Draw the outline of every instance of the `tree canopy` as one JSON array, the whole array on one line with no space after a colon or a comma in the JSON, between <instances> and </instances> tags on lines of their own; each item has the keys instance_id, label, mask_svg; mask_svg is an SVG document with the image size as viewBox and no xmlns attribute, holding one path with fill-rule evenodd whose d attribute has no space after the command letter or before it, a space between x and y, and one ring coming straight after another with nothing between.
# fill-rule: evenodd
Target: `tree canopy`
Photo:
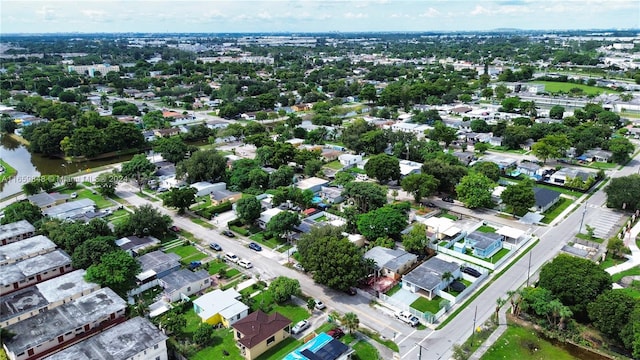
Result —
<instances>
[{"instance_id":1,"label":"tree canopy","mask_svg":"<svg viewBox=\"0 0 640 360\"><path fill-rule=\"evenodd\" d=\"M202 151L197 151L192 154L190 158L180 162L176 169L176 175L179 177L184 177L186 182L190 184L201 181L218 182L224 180L226 173L227 162L222 154L215 150L206 150Z\"/></svg>"},{"instance_id":2,"label":"tree canopy","mask_svg":"<svg viewBox=\"0 0 640 360\"><path fill-rule=\"evenodd\" d=\"M281 276L279 276L272 281L269 285L269 291L272 295L274 300L278 303L282 303L289 300L293 296L297 296L301 294L300 285L299 280Z\"/></svg>"},{"instance_id":3,"label":"tree canopy","mask_svg":"<svg viewBox=\"0 0 640 360\"><path fill-rule=\"evenodd\" d=\"M422 198L432 195L438 187L439 181L433 176L429 174L417 173L419 174L410 174L403 178L401 182L402 189L412 194L413 194L415 202L419 203Z\"/></svg>"},{"instance_id":4,"label":"tree canopy","mask_svg":"<svg viewBox=\"0 0 640 360\"><path fill-rule=\"evenodd\" d=\"M400 166L399 161L396 157L385 154L378 154L370 157L364 167L367 176L374 178L380 183L383 184L393 180L400 180Z\"/></svg>"},{"instance_id":5,"label":"tree canopy","mask_svg":"<svg viewBox=\"0 0 640 360\"><path fill-rule=\"evenodd\" d=\"M115 231L118 236L126 236L130 235L143 236L151 235L157 237L162 237L167 231L172 222L171 218L167 215L162 214L159 210L149 204L135 208L133 213L129 215L124 222L118 223L115 227Z\"/></svg>"},{"instance_id":6,"label":"tree canopy","mask_svg":"<svg viewBox=\"0 0 640 360\"><path fill-rule=\"evenodd\" d=\"M239 199L236 203L236 213L238 214L238 218L245 224L251 224L260 217L261 212L262 208L260 201L254 196L249 196Z\"/></svg>"},{"instance_id":7,"label":"tree canopy","mask_svg":"<svg viewBox=\"0 0 640 360\"><path fill-rule=\"evenodd\" d=\"M493 181L484 175L479 173L471 173L461 179L460 183L456 187L456 192L458 196L458 199L464 203L466 207L470 208L487 207L493 207L493 202L491 196L493 188L497 185Z\"/></svg>"},{"instance_id":8,"label":"tree canopy","mask_svg":"<svg viewBox=\"0 0 640 360\"><path fill-rule=\"evenodd\" d=\"M400 239L400 233L407 225L407 217L403 212L391 206L388 205L358 216L357 225L359 232L371 241L387 236L397 239Z\"/></svg>"},{"instance_id":9,"label":"tree canopy","mask_svg":"<svg viewBox=\"0 0 640 360\"><path fill-rule=\"evenodd\" d=\"M15 202L9 205L4 208L4 216L0 220L0 224L7 224L19 221L21 220L25 220L32 224L36 224L43 216L41 209L37 206L30 203L29 201L23 200L24 201Z\"/></svg>"},{"instance_id":10,"label":"tree canopy","mask_svg":"<svg viewBox=\"0 0 640 360\"><path fill-rule=\"evenodd\" d=\"M520 183L507 186L500 196L504 204L510 209L511 209L514 215L522 216L528 212L530 208L535 205L535 195L532 181L523 181Z\"/></svg>"},{"instance_id":11,"label":"tree canopy","mask_svg":"<svg viewBox=\"0 0 640 360\"><path fill-rule=\"evenodd\" d=\"M145 185L150 178L152 174L156 171L155 165L151 163L148 159L145 154L136 154L130 161L123 163L120 172L124 176L135 180L140 189Z\"/></svg>"},{"instance_id":12,"label":"tree canopy","mask_svg":"<svg viewBox=\"0 0 640 360\"><path fill-rule=\"evenodd\" d=\"M126 297L127 292L136 286L136 276L141 270L140 265L137 260L122 250L119 249L112 252L107 253L101 256L99 263L92 265L87 269L85 277L87 281L97 283L102 286L111 288L115 292L122 297Z\"/></svg>"},{"instance_id":13,"label":"tree canopy","mask_svg":"<svg viewBox=\"0 0 640 360\"><path fill-rule=\"evenodd\" d=\"M275 234L280 237L284 236L288 238L288 237L295 227L300 224L300 220L299 216L296 212L288 211L284 211L277 214L270 219L266 226L266 230L271 233Z\"/></svg>"},{"instance_id":14,"label":"tree canopy","mask_svg":"<svg viewBox=\"0 0 640 360\"><path fill-rule=\"evenodd\" d=\"M613 177L604 190L607 195L607 206L611 208L621 209L630 211L634 211L640 209L640 175L636 174L623 177Z\"/></svg>"},{"instance_id":15,"label":"tree canopy","mask_svg":"<svg viewBox=\"0 0 640 360\"><path fill-rule=\"evenodd\" d=\"M178 214L184 214L187 209L196 202L196 189L192 187L177 188L173 187L169 192L165 193L162 197L164 206L173 207L178 209Z\"/></svg>"},{"instance_id":16,"label":"tree canopy","mask_svg":"<svg viewBox=\"0 0 640 360\"><path fill-rule=\"evenodd\" d=\"M387 203L386 188L369 182L350 182L344 186L342 194L343 198L352 200L359 212L365 213L383 206Z\"/></svg>"}]
</instances>

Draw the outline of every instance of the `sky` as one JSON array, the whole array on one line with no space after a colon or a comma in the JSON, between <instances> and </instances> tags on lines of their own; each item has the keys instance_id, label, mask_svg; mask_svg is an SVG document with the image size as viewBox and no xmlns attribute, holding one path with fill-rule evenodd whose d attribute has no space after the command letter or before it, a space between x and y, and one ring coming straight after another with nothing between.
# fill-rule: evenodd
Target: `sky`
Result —
<instances>
[{"instance_id":1,"label":"sky","mask_svg":"<svg viewBox=\"0 0 640 360\"><path fill-rule=\"evenodd\" d=\"M236 32L303 32L450 31L477 31L507 28L531 30L596 29L640 29L640 0L370 0L322 0L265 0L259 1L237 0L232 1L220 0L125 0L50 0L46 1L28 0L0 0L0 34L15 33L59 33L72 32L91 33L152 32L156 33L179 32L231 33Z\"/></svg>"}]
</instances>

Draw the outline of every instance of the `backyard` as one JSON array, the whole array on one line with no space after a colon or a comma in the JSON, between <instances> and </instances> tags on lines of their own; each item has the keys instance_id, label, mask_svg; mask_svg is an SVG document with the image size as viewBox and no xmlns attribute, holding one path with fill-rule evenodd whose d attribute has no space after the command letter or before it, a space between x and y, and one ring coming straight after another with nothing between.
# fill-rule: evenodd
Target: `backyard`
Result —
<instances>
[{"instance_id":1,"label":"backyard","mask_svg":"<svg viewBox=\"0 0 640 360\"><path fill-rule=\"evenodd\" d=\"M295 305L291 300L282 304L277 304L273 299L271 294L267 289L254 297L251 306L252 312L260 309L269 314L277 312L291 320L294 325L296 322L309 318L310 315L308 309Z\"/></svg>"},{"instance_id":2,"label":"backyard","mask_svg":"<svg viewBox=\"0 0 640 360\"><path fill-rule=\"evenodd\" d=\"M534 331L522 327L514 326L509 326L505 332L489 350L482 356L482 360L512 359L527 360L540 360L544 359L565 360L578 360L573 356L563 349L554 345L540 337L540 335Z\"/></svg>"},{"instance_id":3,"label":"backyard","mask_svg":"<svg viewBox=\"0 0 640 360\"><path fill-rule=\"evenodd\" d=\"M203 259L207 257L207 255L199 251L198 249L191 245L181 245L183 246L178 246L167 249L166 252L171 253L175 253L181 257L181 263L188 264L192 261L198 261Z\"/></svg>"}]
</instances>

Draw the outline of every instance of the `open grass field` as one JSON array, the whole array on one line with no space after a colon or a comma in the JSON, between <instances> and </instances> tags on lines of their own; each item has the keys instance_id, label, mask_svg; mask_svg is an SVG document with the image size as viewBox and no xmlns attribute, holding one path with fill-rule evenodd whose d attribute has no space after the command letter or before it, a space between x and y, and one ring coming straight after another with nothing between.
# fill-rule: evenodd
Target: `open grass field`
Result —
<instances>
[{"instance_id":1,"label":"open grass field","mask_svg":"<svg viewBox=\"0 0 640 360\"><path fill-rule=\"evenodd\" d=\"M271 294L268 290L262 292L254 297L254 302L251 307L253 311L260 309L260 306L272 305L269 313L278 312L291 320L294 325L296 322L309 318L310 315L307 309L296 305L290 302L287 302L283 304L277 304L273 299Z\"/></svg>"},{"instance_id":2,"label":"open grass field","mask_svg":"<svg viewBox=\"0 0 640 360\"><path fill-rule=\"evenodd\" d=\"M213 344L199 351L189 359L192 360L226 359L237 360L244 359L244 357L240 355L240 349L236 346L232 329L222 329L214 330L214 339ZM229 355L225 355L225 350Z\"/></svg>"},{"instance_id":3,"label":"open grass field","mask_svg":"<svg viewBox=\"0 0 640 360\"><path fill-rule=\"evenodd\" d=\"M505 332L489 350L482 356L482 360L514 359L523 360L544 360L548 359L561 360L579 360L570 354L565 350L550 343L541 338L537 333L531 330L516 326L509 326Z\"/></svg>"},{"instance_id":4,"label":"open grass field","mask_svg":"<svg viewBox=\"0 0 640 360\"><path fill-rule=\"evenodd\" d=\"M493 233L497 230L496 229L490 226L486 225L482 225L476 230L483 233Z\"/></svg>"},{"instance_id":5,"label":"open grass field","mask_svg":"<svg viewBox=\"0 0 640 360\"><path fill-rule=\"evenodd\" d=\"M570 90L574 88L581 88L584 94L593 94L595 95L605 93L617 93L616 91L609 89L602 88L580 84L577 84L565 82L539 81L535 81L531 83L537 84L541 84L545 85L545 91L551 93L569 93Z\"/></svg>"}]
</instances>

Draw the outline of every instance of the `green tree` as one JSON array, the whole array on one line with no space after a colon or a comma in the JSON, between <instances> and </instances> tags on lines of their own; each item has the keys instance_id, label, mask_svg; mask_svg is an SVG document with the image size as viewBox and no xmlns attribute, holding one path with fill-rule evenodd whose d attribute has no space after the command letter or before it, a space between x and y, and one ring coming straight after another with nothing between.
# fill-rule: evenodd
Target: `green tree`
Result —
<instances>
[{"instance_id":1,"label":"green tree","mask_svg":"<svg viewBox=\"0 0 640 360\"><path fill-rule=\"evenodd\" d=\"M121 169L120 173L125 177L134 179L138 186L140 191L142 191L142 187L146 184L149 179L156 170L156 166L150 162L147 158L145 154L136 154L130 161L123 163Z\"/></svg>"},{"instance_id":2,"label":"green tree","mask_svg":"<svg viewBox=\"0 0 640 360\"><path fill-rule=\"evenodd\" d=\"M402 179L401 183L402 189L412 194L413 194L415 202L419 203L422 198L432 195L438 187L439 181L433 176L429 174L424 174L420 173L418 174L412 174L408 175Z\"/></svg>"},{"instance_id":3,"label":"green tree","mask_svg":"<svg viewBox=\"0 0 640 360\"><path fill-rule=\"evenodd\" d=\"M429 174L439 180L438 191L447 193L452 192L460 181L467 173L467 168L459 163L458 159L454 157L454 159L447 159L443 157L438 157L436 158L426 159L423 164L422 169L422 173Z\"/></svg>"},{"instance_id":4,"label":"green tree","mask_svg":"<svg viewBox=\"0 0 640 360\"><path fill-rule=\"evenodd\" d=\"M74 249L72 256L72 264L75 269L86 269L92 265L96 265L100 263L100 260L103 255L113 252L118 249L115 243L115 237L111 236L98 236L84 242Z\"/></svg>"},{"instance_id":5,"label":"green tree","mask_svg":"<svg viewBox=\"0 0 640 360\"><path fill-rule=\"evenodd\" d=\"M400 168L399 161L396 157L385 154L378 154L370 157L364 167L367 176L377 179L379 183L383 184L393 180L400 180Z\"/></svg>"},{"instance_id":6,"label":"green tree","mask_svg":"<svg viewBox=\"0 0 640 360\"><path fill-rule=\"evenodd\" d=\"M527 213L530 208L535 205L535 195L532 181L522 181L521 183L507 186L501 195L501 199L506 206L511 209L514 215L522 216Z\"/></svg>"},{"instance_id":7,"label":"green tree","mask_svg":"<svg viewBox=\"0 0 640 360\"><path fill-rule=\"evenodd\" d=\"M3 118L0 122L0 132L6 133L9 134L13 134L16 129L17 129L17 125L14 121L13 119L5 119Z\"/></svg>"},{"instance_id":8,"label":"green tree","mask_svg":"<svg viewBox=\"0 0 640 360\"><path fill-rule=\"evenodd\" d=\"M214 335L214 327L207 323L201 323L198 327L193 334L193 341L197 344L204 347L208 345L213 341Z\"/></svg>"},{"instance_id":9,"label":"green tree","mask_svg":"<svg viewBox=\"0 0 640 360\"><path fill-rule=\"evenodd\" d=\"M38 206L34 205L24 199L23 201L15 202L9 205L4 208L4 216L0 220L0 224L7 224L19 221L21 220L25 220L32 224L35 224L44 217L41 210Z\"/></svg>"},{"instance_id":10,"label":"green tree","mask_svg":"<svg viewBox=\"0 0 640 360\"><path fill-rule=\"evenodd\" d=\"M204 150L193 153L190 158L180 162L176 169L176 175L179 177L184 177L186 182L191 184L197 182L203 181L216 182L224 180L226 174L227 162L224 156L219 152L215 150Z\"/></svg>"},{"instance_id":11,"label":"green tree","mask_svg":"<svg viewBox=\"0 0 640 360\"><path fill-rule=\"evenodd\" d=\"M347 199L348 202L352 201L355 206L360 213L365 213L383 206L387 203L386 189L376 184L365 182L352 182L345 185L342 194L343 198Z\"/></svg>"},{"instance_id":12,"label":"green tree","mask_svg":"<svg viewBox=\"0 0 640 360\"><path fill-rule=\"evenodd\" d=\"M289 241L289 237L295 226L300 225L300 219L298 214L294 212L288 211L284 211L274 216L267 224L266 229L267 231L275 234L279 237L286 237Z\"/></svg>"},{"instance_id":13,"label":"green tree","mask_svg":"<svg viewBox=\"0 0 640 360\"><path fill-rule=\"evenodd\" d=\"M609 149L612 153L611 160L619 164L624 164L630 159L630 155L634 152L635 148L633 144L627 138L623 137L616 137L609 140Z\"/></svg>"},{"instance_id":14,"label":"green tree","mask_svg":"<svg viewBox=\"0 0 640 360\"><path fill-rule=\"evenodd\" d=\"M426 227L424 224L416 222L410 231L402 236L402 244L406 251L413 253L421 254L425 254L426 249L427 245L427 240Z\"/></svg>"},{"instance_id":15,"label":"green tree","mask_svg":"<svg viewBox=\"0 0 640 360\"><path fill-rule=\"evenodd\" d=\"M378 238L387 236L399 239L400 233L407 225L407 218L402 212L390 206L384 206L359 216L357 222L357 227L360 233L368 239L372 241Z\"/></svg>"},{"instance_id":16,"label":"green tree","mask_svg":"<svg viewBox=\"0 0 640 360\"><path fill-rule=\"evenodd\" d=\"M587 305L587 309L589 318L593 323L594 327L606 335L621 342L621 335L623 330L627 325L631 314L630 309L634 308L638 302L635 298L620 290L607 290L602 293L592 302Z\"/></svg>"},{"instance_id":17,"label":"green tree","mask_svg":"<svg viewBox=\"0 0 640 360\"><path fill-rule=\"evenodd\" d=\"M308 298L307 303L307 309L312 313L315 307L316 303L315 304L315 299L312 298Z\"/></svg>"},{"instance_id":18,"label":"green tree","mask_svg":"<svg viewBox=\"0 0 640 360\"><path fill-rule=\"evenodd\" d=\"M496 163L488 161L480 161L473 165L473 170L479 173L484 175L493 181L497 182L499 180L501 171L499 167Z\"/></svg>"},{"instance_id":19,"label":"green tree","mask_svg":"<svg viewBox=\"0 0 640 360\"><path fill-rule=\"evenodd\" d=\"M607 249L612 255L612 256L617 258L622 259L624 258L623 254L627 249L624 243L624 241L617 237L613 237L608 240L607 245Z\"/></svg>"},{"instance_id":20,"label":"green tree","mask_svg":"<svg viewBox=\"0 0 640 360\"><path fill-rule=\"evenodd\" d=\"M109 173L102 173L96 177L95 184L97 187L100 194L105 197L109 197L114 195L117 184L117 175L113 172Z\"/></svg>"},{"instance_id":21,"label":"green tree","mask_svg":"<svg viewBox=\"0 0 640 360\"><path fill-rule=\"evenodd\" d=\"M539 287L547 289L565 305L569 307L575 315L577 320L583 321L587 320L587 305L595 300L598 295L611 288L612 281L611 276L597 265L589 260L575 257L565 254L560 254L551 262L544 265L540 270L539 283Z\"/></svg>"},{"instance_id":22,"label":"green tree","mask_svg":"<svg viewBox=\"0 0 640 360\"><path fill-rule=\"evenodd\" d=\"M459 200L463 202L467 208L490 207L494 206L491 197L492 191L495 186L494 182L483 174L475 173L471 173L461 179L460 183L456 187L456 191Z\"/></svg>"},{"instance_id":23,"label":"green tree","mask_svg":"<svg viewBox=\"0 0 640 360\"><path fill-rule=\"evenodd\" d=\"M362 89L360 93L360 97L364 99L369 101L371 103L375 103L377 99L377 92L373 84L367 84L362 87Z\"/></svg>"},{"instance_id":24,"label":"green tree","mask_svg":"<svg viewBox=\"0 0 640 360\"><path fill-rule=\"evenodd\" d=\"M552 119L562 119L564 114L565 108L559 105L555 105L553 106L552 106L549 112L549 117Z\"/></svg>"},{"instance_id":25,"label":"green tree","mask_svg":"<svg viewBox=\"0 0 640 360\"><path fill-rule=\"evenodd\" d=\"M161 154L164 160L168 161L175 164L185 159L187 154L189 151L189 147L180 137L174 136L173 137L163 138L156 140L153 144L153 150Z\"/></svg>"},{"instance_id":26,"label":"green tree","mask_svg":"<svg viewBox=\"0 0 640 360\"><path fill-rule=\"evenodd\" d=\"M483 142L479 142L474 144L474 151L476 151L482 154L483 154L490 148L489 144Z\"/></svg>"},{"instance_id":27,"label":"green tree","mask_svg":"<svg viewBox=\"0 0 640 360\"><path fill-rule=\"evenodd\" d=\"M342 235L342 229L329 226L315 227L308 233L302 235L297 245L302 266L313 275L313 279L317 282L339 290L346 290L366 275L365 261L359 248Z\"/></svg>"},{"instance_id":28,"label":"green tree","mask_svg":"<svg viewBox=\"0 0 640 360\"><path fill-rule=\"evenodd\" d=\"M184 214L187 209L196 202L196 190L192 187L185 187L183 188L172 188L168 193L164 194L163 199L163 203L165 206L177 208L178 210L178 214Z\"/></svg>"},{"instance_id":29,"label":"green tree","mask_svg":"<svg viewBox=\"0 0 640 360\"><path fill-rule=\"evenodd\" d=\"M287 165L281 165L276 171L272 172L269 176L269 188L275 188L283 186L288 186L292 184L294 175L294 169Z\"/></svg>"},{"instance_id":30,"label":"green tree","mask_svg":"<svg viewBox=\"0 0 640 360\"><path fill-rule=\"evenodd\" d=\"M352 312L349 312L344 315L342 320L345 326L349 331L350 335L351 334L356 330L359 328L359 320L358 315Z\"/></svg>"},{"instance_id":31,"label":"green tree","mask_svg":"<svg viewBox=\"0 0 640 360\"><path fill-rule=\"evenodd\" d=\"M604 190L607 195L607 206L611 208L621 209L629 211L634 211L640 208L640 175L635 174L623 177L613 177Z\"/></svg>"},{"instance_id":32,"label":"green tree","mask_svg":"<svg viewBox=\"0 0 640 360\"><path fill-rule=\"evenodd\" d=\"M108 253L102 256L99 264L92 265L87 269L85 277L87 281L97 283L102 286L111 288L115 292L122 297L126 297L127 292L136 286L136 280L135 276L141 271L140 265L138 261L122 250L118 250Z\"/></svg>"},{"instance_id":33,"label":"green tree","mask_svg":"<svg viewBox=\"0 0 640 360\"><path fill-rule=\"evenodd\" d=\"M355 177L350 172L344 171L340 171L335 174L334 183L339 186L344 186L349 183L355 180Z\"/></svg>"},{"instance_id":34,"label":"green tree","mask_svg":"<svg viewBox=\"0 0 640 360\"><path fill-rule=\"evenodd\" d=\"M269 291L272 295L274 300L278 303L283 303L289 300L293 296L297 296L301 294L300 284L298 280L282 276L279 276L272 281L269 286Z\"/></svg>"},{"instance_id":35,"label":"green tree","mask_svg":"<svg viewBox=\"0 0 640 360\"><path fill-rule=\"evenodd\" d=\"M314 176L320 172L322 168L323 164L321 160L311 159L304 164L304 174L307 176Z\"/></svg>"},{"instance_id":36,"label":"green tree","mask_svg":"<svg viewBox=\"0 0 640 360\"><path fill-rule=\"evenodd\" d=\"M454 277L452 273L448 271L445 271L441 276L442 281L446 283L447 285L447 291L448 289L452 279L454 279Z\"/></svg>"},{"instance_id":37,"label":"green tree","mask_svg":"<svg viewBox=\"0 0 640 360\"><path fill-rule=\"evenodd\" d=\"M143 236L151 235L157 237L162 237L167 231L172 222L171 218L167 215L162 214L160 211L151 205L148 204L135 208L133 213L124 221L115 225L115 231L118 236L126 236L130 235Z\"/></svg>"},{"instance_id":38,"label":"green tree","mask_svg":"<svg viewBox=\"0 0 640 360\"><path fill-rule=\"evenodd\" d=\"M187 323L186 318L176 310L170 310L163 318L160 322L160 328L165 329L168 334L175 334L179 333L183 330Z\"/></svg>"},{"instance_id":39,"label":"green tree","mask_svg":"<svg viewBox=\"0 0 640 360\"><path fill-rule=\"evenodd\" d=\"M446 125L442 121L438 121L434 123L434 128L429 132L428 137L432 140L445 143L445 147L448 147L457 137L455 129Z\"/></svg>"},{"instance_id":40,"label":"green tree","mask_svg":"<svg viewBox=\"0 0 640 360\"><path fill-rule=\"evenodd\" d=\"M552 157L557 154L557 150L552 146L546 142L542 141L538 141L532 145L531 150L534 155L539 159L546 163L546 160Z\"/></svg>"},{"instance_id":41,"label":"green tree","mask_svg":"<svg viewBox=\"0 0 640 360\"><path fill-rule=\"evenodd\" d=\"M260 217L261 212L262 208L260 201L254 196L248 196L244 197L237 201L236 206L236 212L239 218L243 223L247 224L251 224Z\"/></svg>"},{"instance_id":42,"label":"green tree","mask_svg":"<svg viewBox=\"0 0 640 360\"><path fill-rule=\"evenodd\" d=\"M636 303L633 309L630 310L629 320L627 324L622 330L620 335L621 339L627 350L631 353L634 358L640 358L640 326L637 324L640 324L640 304Z\"/></svg>"}]
</instances>

